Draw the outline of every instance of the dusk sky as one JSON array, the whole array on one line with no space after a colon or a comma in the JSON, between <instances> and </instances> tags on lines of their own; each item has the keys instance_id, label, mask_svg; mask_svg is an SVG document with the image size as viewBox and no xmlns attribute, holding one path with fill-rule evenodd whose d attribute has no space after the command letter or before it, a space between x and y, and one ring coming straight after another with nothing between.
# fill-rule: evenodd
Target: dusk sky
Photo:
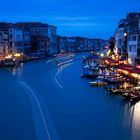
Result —
<instances>
[{"instance_id":1,"label":"dusk sky","mask_svg":"<svg viewBox=\"0 0 140 140\"><path fill-rule=\"evenodd\" d=\"M125 17L128 12L135 12L140 11L140 1L138 0L68 0L14 0L4 0L6 1L1 1L0 8L0 20L3 21L11 22L28 21L38 21L48 23L54 25L58 27L58 34L62 35L73 36L93 37L96 38L104 38L106 39L110 37L114 32L120 19Z\"/></svg>"}]
</instances>

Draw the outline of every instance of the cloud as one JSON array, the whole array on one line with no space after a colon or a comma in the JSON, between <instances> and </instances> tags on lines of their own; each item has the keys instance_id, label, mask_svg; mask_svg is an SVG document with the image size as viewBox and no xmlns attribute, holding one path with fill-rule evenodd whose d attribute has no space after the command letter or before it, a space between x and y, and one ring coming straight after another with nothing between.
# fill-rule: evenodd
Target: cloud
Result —
<instances>
[{"instance_id":1,"label":"cloud","mask_svg":"<svg viewBox=\"0 0 140 140\"><path fill-rule=\"evenodd\" d=\"M57 26L73 27L92 27L99 26L99 24L95 23L61 23Z\"/></svg>"},{"instance_id":2,"label":"cloud","mask_svg":"<svg viewBox=\"0 0 140 140\"><path fill-rule=\"evenodd\" d=\"M88 20L93 20L95 18L91 17L53 17L53 19L60 20L72 21L76 21L83 20L83 21Z\"/></svg>"}]
</instances>

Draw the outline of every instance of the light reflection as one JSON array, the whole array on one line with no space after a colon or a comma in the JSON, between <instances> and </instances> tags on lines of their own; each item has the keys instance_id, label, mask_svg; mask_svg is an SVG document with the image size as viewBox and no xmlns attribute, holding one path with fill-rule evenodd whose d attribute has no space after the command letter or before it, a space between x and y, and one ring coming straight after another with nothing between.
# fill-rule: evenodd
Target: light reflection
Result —
<instances>
[{"instance_id":1,"label":"light reflection","mask_svg":"<svg viewBox=\"0 0 140 140\"><path fill-rule=\"evenodd\" d=\"M12 71L12 75L16 75L16 68L13 68Z\"/></svg>"},{"instance_id":2,"label":"light reflection","mask_svg":"<svg viewBox=\"0 0 140 140\"><path fill-rule=\"evenodd\" d=\"M133 127L133 139L137 139L138 134L139 136L140 130L140 102L139 102L137 103L136 103L134 107L133 120L133 125L132 123Z\"/></svg>"},{"instance_id":3,"label":"light reflection","mask_svg":"<svg viewBox=\"0 0 140 140\"><path fill-rule=\"evenodd\" d=\"M16 67L12 68L11 73L12 71L12 75L14 75L20 77L23 75L23 70L24 64L22 62L19 67Z\"/></svg>"}]
</instances>

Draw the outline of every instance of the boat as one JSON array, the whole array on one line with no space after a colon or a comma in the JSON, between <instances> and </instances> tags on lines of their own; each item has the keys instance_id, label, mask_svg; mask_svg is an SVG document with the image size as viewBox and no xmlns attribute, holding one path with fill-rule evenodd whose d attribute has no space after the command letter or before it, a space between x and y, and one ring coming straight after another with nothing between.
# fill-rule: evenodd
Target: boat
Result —
<instances>
[{"instance_id":1,"label":"boat","mask_svg":"<svg viewBox=\"0 0 140 140\"><path fill-rule=\"evenodd\" d=\"M116 77L118 78L114 77L109 77L111 78L105 78L105 81L110 84L122 83L128 81L126 78L120 78Z\"/></svg>"},{"instance_id":2,"label":"boat","mask_svg":"<svg viewBox=\"0 0 140 140\"><path fill-rule=\"evenodd\" d=\"M7 67L12 67L17 65L18 63L19 62L15 59L9 58L10 59L5 59L4 62L4 66Z\"/></svg>"},{"instance_id":3,"label":"boat","mask_svg":"<svg viewBox=\"0 0 140 140\"><path fill-rule=\"evenodd\" d=\"M81 76L81 78L85 78L85 74L81 74L80 78Z\"/></svg>"},{"instance_id":4,"label":"boat","mask_svg":"<svg viewBox=\"0 0 140 140\"><path fill-rule=\"evenodd\" d=\"M140 95L139 95L135 97L133 97L132 96L131 101L136 102L140 101Z\"/></svg>"},{"instance_id":5,"label":"boat","mask_svg":"<svg viewBox=\"0 0 140 140\"><path fill-rule=\"evenodd\" d=\"M94 86L103 86L107 84L107 83L100 80L97 80L89 83L91 84L89 85Z\"/></svg>"},{"instance_id":6,"label":"boat","mask_svg":"<svg viewBox=\"0 0 140 140\"><path fill-rule=\"evenodd\" d=\"M128 92L130 91L123 89L125 90L119 89L115 89L113 90L112 88L111 93L115 94L119 94L122 95Z\"/></svg>"}]
</instances>

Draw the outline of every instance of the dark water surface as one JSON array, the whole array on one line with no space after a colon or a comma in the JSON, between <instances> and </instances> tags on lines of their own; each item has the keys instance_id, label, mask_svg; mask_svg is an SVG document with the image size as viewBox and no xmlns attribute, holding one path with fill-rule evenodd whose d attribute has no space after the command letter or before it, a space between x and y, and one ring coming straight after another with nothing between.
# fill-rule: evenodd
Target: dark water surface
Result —
<instances>
[{"instance_id":1,"label":"dark water surface","mask_svg":"<svg viewBox=\"0 0 140 140\"><path fill-rule=\"evenodd\" d=\"M80 76L82 67L81 62L81 55L77 55L72 63L65 64L62 68L57 66L58 62L54 61L47 63L47 60L43 60L35 61L24 64L18 69L1 69L0 72L0 140L62 140L103 140L101 139L110 140L140 140L140 102L134 105L130 105L127 101L123 100L122 97L109 94L105 91L103 87L90 87L89 82L91 80L81 79Z\"/></svg>"}]
</instances>

